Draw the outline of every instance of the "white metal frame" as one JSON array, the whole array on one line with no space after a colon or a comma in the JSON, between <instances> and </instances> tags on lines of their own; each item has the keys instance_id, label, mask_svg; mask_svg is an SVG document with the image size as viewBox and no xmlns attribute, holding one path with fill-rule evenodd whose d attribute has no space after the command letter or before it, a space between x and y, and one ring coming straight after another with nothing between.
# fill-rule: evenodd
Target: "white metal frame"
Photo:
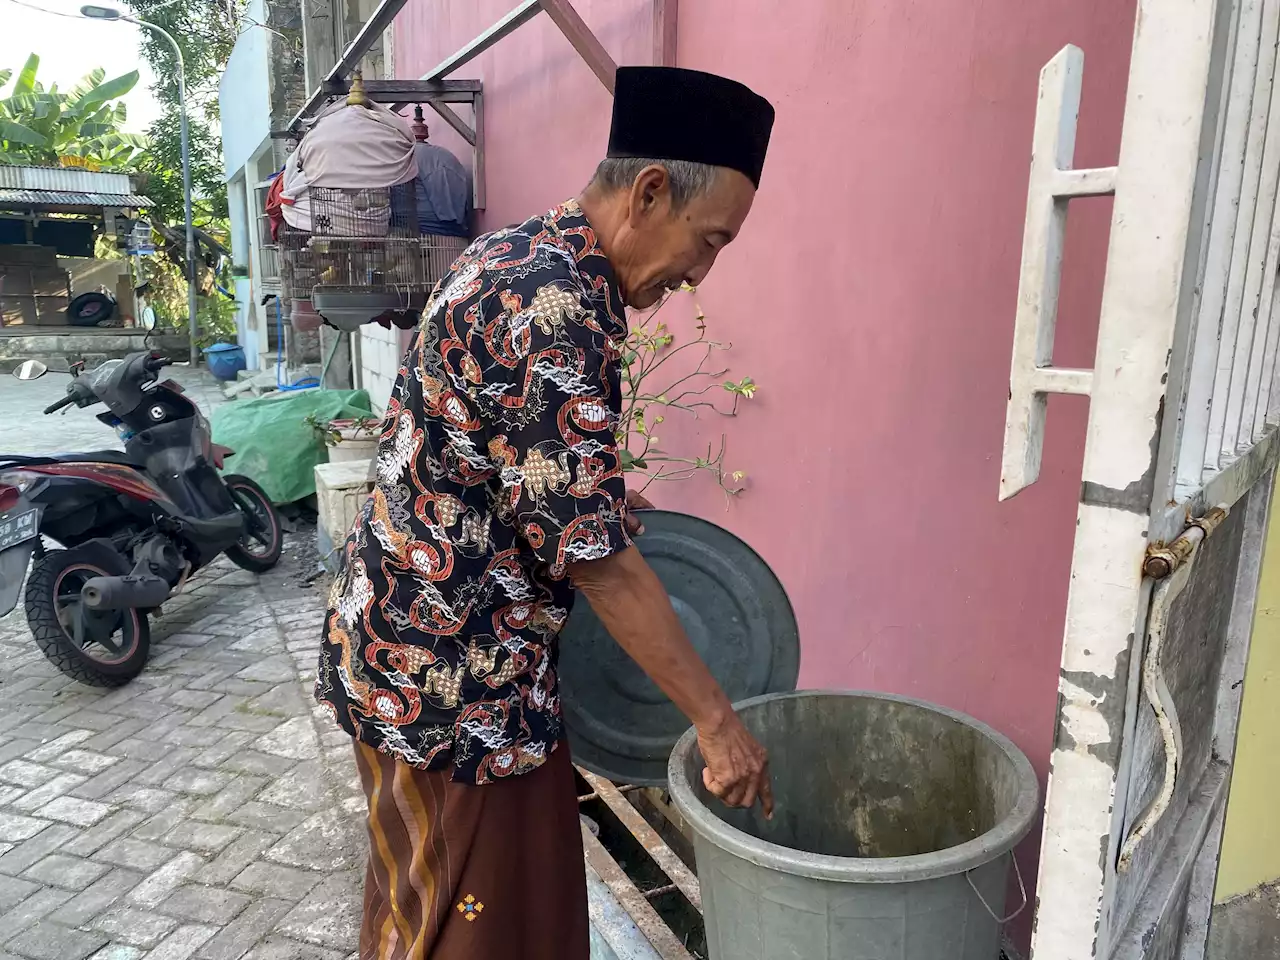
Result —
<instances>
[{"instance_id":1,"label":"white metal frame","mask_svg":"<svg viewBox=\"0 0 1280 960\"><path fill-rule=\"evenodd\" d=\"M1134 718L1139 707L1139 682L1152 585L1140 572L1147 546L1171 540L1212 504L1235 504L1270 475L1279 446L1274 428L1280 403L1276 357L1280 328L1276 274L1280 261L1280 92L1273 98L1280 0L1139 0L1118 167L1085 172L1070 169L1083 55L1068 46L1041 72L999 497L1006 500L1037 478L1048 393L1088 394L1090 409L1059 685L1060 706L1046 807L1032 960L1147 957L1146 935L1133 935L1135 925L1165 918L1189 883L1201 892L1194 908L1202 914L1214 871L1227 769L1220 759L1202 776L1190 806L1155 809L1153 817L1179 817L1129 916L1116 916L1120 847L1126 821ZM1051 365L1066 202L1113 191L1115 198L1094 369L1062 370ZM1266 513L1251 500L1232 616L1233 655L1256 589L1256 558ZM1218 740L1233 729L1239 701L1219 692ZM1168 730L1174 776L1177 771L1176 721ZM1208 918L1187 914L1188 930ZM1166 612L1175 587L1157 604Z\"/></svg>"}]
</instances>

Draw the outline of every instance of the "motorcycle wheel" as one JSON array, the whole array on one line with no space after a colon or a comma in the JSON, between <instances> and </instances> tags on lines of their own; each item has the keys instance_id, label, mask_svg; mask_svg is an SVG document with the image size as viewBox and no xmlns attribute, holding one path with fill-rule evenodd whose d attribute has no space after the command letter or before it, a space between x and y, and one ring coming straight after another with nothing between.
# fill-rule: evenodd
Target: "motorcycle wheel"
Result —
<instances>
[{"instance_id":1,"label":"motorcycle wheel","mask_svg":"<svg viewBox=\"0 0 1280 960\"><path fill-rule=\"evenodd\" d=\"M81 604L80 589L92 577L128 575L130 569L122 557L104 548L84 546L65 550L50 551L33 564L25 594L25 614L34 637L47 659L66 676L91 686L114 687L126 684L140 673L148 660L150 637L146 613L136 609L117 611L90 611Z\"/></svg>"},{"instance_id":2,"label":"motorcycle wheel","mask_svg":"<svg viewBox=\"0 0 1280 960\"><path fill-rule=\"evenodd\" d=\"M240 541L225 551L227 558L243 569L257 573L265 572L273 568L280 559L283 543L283 531L280 517L269 497L258 484L243 475L227 475L222 479L236 503L247 519L250 529Z\"/></svg>"}]
</instances>

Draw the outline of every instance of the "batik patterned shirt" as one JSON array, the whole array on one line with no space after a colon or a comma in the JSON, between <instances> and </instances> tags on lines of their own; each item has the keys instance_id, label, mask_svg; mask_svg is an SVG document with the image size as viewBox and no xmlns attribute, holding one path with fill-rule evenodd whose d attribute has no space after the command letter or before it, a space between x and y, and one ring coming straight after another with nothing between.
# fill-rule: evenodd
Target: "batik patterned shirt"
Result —
<instances>
[{"instance_id":1,"label":"batik patterned shirt","mask_svg":"<svg viewBox=\"0 0 1280 960\"><path fill-rule=\"evenodd\" d=\"M572 562L603 558L631 544L625 528L623 471L613 432L620 414L619 359L627 328L616 278L578 204L571 201L522 225L482 237L469 247L434 291L391 394L377 452L375 485L344 546L341 567L329 597L315 696L351 735L421 769L451 768L455 781L484 783L539 767L562 735L557 678L557 637L575 598L565 569Z\"/></svg>"}]
</instances>

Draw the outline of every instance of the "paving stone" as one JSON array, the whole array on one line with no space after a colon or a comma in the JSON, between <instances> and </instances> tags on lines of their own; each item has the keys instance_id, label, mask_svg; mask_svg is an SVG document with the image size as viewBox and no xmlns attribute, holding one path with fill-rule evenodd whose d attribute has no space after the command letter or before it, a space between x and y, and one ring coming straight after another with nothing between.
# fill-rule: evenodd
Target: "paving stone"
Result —
<instances>
[{"instance_id":1,"label":"paving stone","mask_svg":"<svg viewBox=\"0 0 1280 960\"><path fill-rule=\"evenodd\" d=\"M153 764L149 769L138 775L134 782L144 786L160 786L177 772L184 770L189 766L190 762L198 753L197 748L187 747L177 747L165 744L166 752L164 758Z\"/></svg>"},{"instance_id":2,"label":"paving stone","mask_svg":"<svg viewBox=\"0 0 1280 960\"><path fill-rule=\"evenodd\" d=\"M107 844L128 832L144 819L143 814L133 810L121 809L112 814L91 828L82 832L78 837L71 841L63 848L63 852L77 856L90 856Z\"/></svg>"},{"instance_id":3,"label":"paving stone","mask_svg":"<svg viewBox=\"0 0 1280 960\"><path fill-rule=\"evenodd\" d=\"M284 774L293 766L293 762L276 755L264 753L249 749L238 751L219 763L222 769L247 774L278 777Z\"/></svg>"},{"instance_id":4,"label":"paving stone","mask_svg":"<svg viewBox=\"0 0 1280 960\"><path fill-rule=\"evenodd\" d=\"M79 830L59 823L46 828L30 839L18 844L9 852L0 857L0 873L14 875L21 873L49 854L58 850L64 845L80 835Z\"/></svg>"},{"instance_id":5,"label":"paving stone","mask_svg":"<svg viewBox=\"0 0 1280 960\"><path fill-rule=\"evenodd\" d=\"M34 892L39 888L38 883L16 878L0 876L0 912L8 910Z\"/></svg>"},{"instance_id":6,"label":"paving stone","mask_svg":"<svg viewBox=\"0 0 1280 960\"><path fill-rule=\"evenodd\" d=\"M345 950L357 947L361 920L360 880L358 871L349 871L332 875L320 883L278 926L279 932L294 938L331 948Z\"/></svg>"},{"instance_id":7,"label":"paving stone","mask_svg":"<svg viewBox=\"0 0 1280 960\"><path fill-rule=\"evenodd\" d=\"M16 737L10 730L6 742L0 744L0 764L7 763L9 760L23 756L39 746L38 741Z\"/></svg>"},{"instance_id":8,"label":"paving stone","mask_svg":"<svg viewBox=\"0 0 1280 960\"><path fill-rule=\"evenodd\" d=\"M19 787L0 786L0 807L7 805L22 796L26 792L23 788Z\"/></svg>"},{"instance_id":9,"label":"paving stone","mask_svg":"<svg viewBox=\"0 0 1280 960\"><path fill-rule=\"evenodd\" d=\"M304 812L292 810L273 804L256 801L247 802L237 809L226 815L226 820L232 824L283 834L287 834L305 820L308 815Z\"/></svg>"},{"instance_id":10,"label":"paving stone","mask_svg":"<svg viewBox=\"0 0 1280 960\"><path fill-rule=\"evenodd\" d=\"M49 764L64 769L92 776L100 773L120 761L119 757L82 749L71 749L49 760Z\"/></svg>"},{"instance_id":11,"label":"paving stone","mask_svg":"<svg viewBox=\"0 0 1280 960\"><path fill-rule=\"evenodd\" d=\"M201 881L213 885L225 884L238 874L278 840L278 835L254 831L247 831L219 854L208 866L201 876Z\"/></svg>"},{"instance_id":12,"label":"paving stone","mask_svg":"<svg viewBox=\"0 0 1280 960\"><path fill-rule=\"evenodd\" d=\"M165 643L194 648L205 645L214 639L214 635L201 633L189 633L185 632L171 635L165 638ZM184 706L199 708L207 704L185 701L178 701ZM189 691L195 693L199 691Z\"/></svg>"},{"instance_id":13,"label":"paving stone","mask_svg":"<svg viewBox=\"0 0 1280 960\"><path fill-rule=\"evenodd\" d=\"M34 960L82 960L92 954L107 942L107 938L99 934L76 930L44 919L10 941L8 945L10 949Z\"/></svg>"},{"instance_id":14,"label":"paving stone","mask_svg":"<svg viewBox=\"0 0 1280 960\"><path fill-rule=\"evenodd\" d=\"M87 778L81 775L72 773L62 773L35 790L31 791L13 804L15 808L26 812L43 811L51 801L64 795L72 788L85 782Z\"/></svg>"},{"instance_id":15,"label":"paving stone","mask_svg":"<svg viewBox=\"0 0 1280 960\"><path fill-rule=\"evenodd\" d=\"M268 782L266 777L243 776L237 778L210 799L193 810L191 816L203 820L222 820L245 803L262 789Z\"/></svg>"},{"instance_id":16,"label":"paving stone","mask_svg":"<svg viewBox=\"0 0 1280 960\"><path fill-rule=\"evenodd\" d=\"M244 832L243 828L213 823L186 821L179 824L164 837L164 842L172 846L208 854L216 854Z\"/></svg>"},{"instance_id":17,"label":"paving stone","mask_svg":"<svg viewBox=\"0 0 1280 960\"><path fill-rule=\"evenodd\" d=\"M284 719L281 715L256 713L246 710L230 714L219 722L219 727L249 732L260 735L271 733L280 726Z\"/></svg>"},{"instance_id":18,"label":"paving stone","mask_svg":"<svg viewBox=\"0 0 1280 960\"><path fill-rule=\"evenodd\" d=\"M233 889L260 895L269 895L297 902L319 883L324 875L318 873L259 861L249 865L229 883Z\"/></svg>"},{"instance_id":19,"label":"paving stone","mask_svg":"<svg viewBox=\"0 0 1280 960\"><path fill-rule=\"evenodd\" d=\"M122 898L144 878L142 874L122 868L115 868L58 909L58 920L70 926L83 926Z\"/></svg>"},{"instance_id":20,"label":"paving stone","mask_svg":"<svg viewBox=\"0 0 1280 960\"><path fill-rule=\"evenodd\" d=\"M282 937L272 937L257 946L245 956L243 960L344 960L344 952L326 949L309 944L304 944Z\"/></svg>"},{"instance_id":21,"label":"paving stone","mask_svg":"<svg viewBox=\"0 0 1280 960\"><path fill-rule=\"evenodd\" d=\"M270 733L260 738L255 745L256 749L268 754L298 760L312 759L318 755L318 743L315 728L307 717L295 717L280 724Z\"/></svg>"},{"instance_id":22,"label":"paving stone","mask_svg":"<svg viewBox=\"0 0 1280 960\"><path fill-rule=\"evenodd\" d=\"M172 916L221 926L231 922L253 899L244 893L193 884L180 887L157 907L159 911ZM279 891L278 896L287 897L285 893Z\"/></svg>"},{"instance_id":23,"label":"paving stone","mask_svg":"<svg viewBox=\"0 0 1280 960\"><path fill-rule=\"evenodd\" d=\"M130 781L148 767L146 762L138 760L116 758L119 762L69 791L70 795L85 799L98 800Z\"/></svg>"},{"instance_id":24,"label":"paving stone","mask_svg":"<svg viewBox=\"0 0 1280 960\"><path fill-rule=\"evenodd\" d=\"M177 921L160 914L117 904L90 922L88 926L107 934L113 939L132 945L147 948L154 946L178 925Z\"/></svg>"},{"instance_id":25,"label":"paving stone","mask_svg":"<svg viewBox=\"0 0 1280 960\"><path fill-rule=\"evenodd\" d=\"M249 949L273 929L278 920L288 912L291 905L287 900L265 899L254 903L198 950L197 955L202 960L240 960Z\"/></svg>"},{"instance_id":26,"label":"paving stone","mask_svg":"<svg viewBox=\"0 0 1280 960\"><path fill-rule=\"evenodd\" d=\"M205 861L197 855L185 850L156 871L132 890L129 896L131 901L147 906L155 906L165 899L175 890L204 867Z\"/></svg>"},{"instance_id":27,"label":"paving stone","mask_svg":"<svg viewBox=\"0 0 1280 960\"><path fill-rule=\"evenodd\" d=\"M74 895L70 892L55 888L45 887L32 894L0 917L0 931L4 931L6 936L11 937L26 929L56 910Z\"/></svg>"},{"instance_id":28,"label":"paving stone","mask_svg":"<svg viewBox=\"0 0 1280 960\"><path fill-rule=\"evenodd\" d=\"M88 730L75 730L66 733L43 744L39 747L27 753L26 758L34 762L42 763L59 756L67 750L93 737L93 732Z\"/></svg>"},{"instance_id":29,"label":"paving stone","mask_svg":"<svg viewBox=\"0 0 1280 960\"><path fill-rule=\"evenodd\" d=\"M175 773L164 782L164 787L170 790L203 796L210 796L225 788L234 778L233 774L220 771L189 768Z\"/></svg>"},{"instance_id":30,"label":"paving stone","mask_svg":"<svg viewBox=\"0 0 1280 960\"><path fill-rule=\"evenodd\" d=\"M177 797L167 806L137 828L132 835L139 840L159 841L169 833L173 828L184 820L195 805L195 801L188 797Z\"/></svg>"},{"instance_id":31,"label":"paving stone","mask_svg":"<svg viewBox=\"0 0 1280 960\"><path fill-rule=\"evenodd\" d=\"M192 761L192 766L229 770L233 772L248 772L252 773L260 771L243 771L237 766L230 765L233 758L244 751L245 746L255 735L246 731L231 731L215 744L199 753ZM268 772L273 776L280 771L278 767Z\"/></svg>"},{"instance_id":32,"label":"paving stone","mask_svg":"<svg viewBox=\"0 0 1280 960\"><path fill-rule=\"evenodd\" d=\"M112 748L123 741L133 737L137 733L148 726L147 721L133 718L119 718L114 724L103 729L83 744L83 748L101 751Z\"/></svg>"},{"instance_id":33,"label":"paving stone","mask_svg":"<svg viewBox=\"0 0 1280 960\"><path fill-rule=\"evenodd\" d=\"M110 807L97 801L85 800L69 796L60 796L44 804L39 811L41 816L78 826L89 827L104 819L111 811Z\"/></svg>"},{"instance_id":34,"label":"paving stone","mask_svg":"<svg viewBox=\"0 0 1280 960\"><path fill-rule=\"evenodd\" d=\"M355 854L360 844L353 844L353 838L359 827L339 811L326 810L312 816L264 854L265 858L283 865L329 872L355 866L359 858Z\"/></svg>"},{"instance_id":35,"label":"paving stone","mask_svg":"<svg viewBox=\"0 0 1280 960\"><path fill-rule=\"evenodd\" d=\"M181 726L167 733L163 738L164 742L186 746L199 747L209 747L219 742L225 735L224 731L211 727L197 727Z\"/></svg>"},{"instance_id":36,"label":"paving stone","mask_svg":"<svg viewBox=\"0 0 1280 960\"><path fill-rule=\"evenodd\" d=\"M256 799L294 810L318 811L328 806L331 801L325 788L327 771L320 761L307 761L297 765L287 774L278 778L258 795Z\"/></svg>"},{"instance_id":37,"label":"paving stone","mask_svg":"<svg viewBox=\"0 0 1280 960\"><path fill-rule=\"evenodd\" d=\"M145 952L138 948L121 944L110 944L94 954L88 960L141 960Z\"/></svg>"},{"instance_id":38,"label":"paving stone","mask_svg":"<svg viewBox=\"0 0 1280 960\"><path fill-rule=\"evenodd\" d=\"M204 726L213 726L218 721L235 710L241 701L236 697L225 695L198 713L187 721L188 725L195 727ZM188 682L188 688L197 688L197 681ZM234 668L226 668L229 673L234 672ZM214 676L214 672L209 672L207 676ZM214 679L210 684L218 682Z\"/></svg>"},{"instance_id":39,"label":"paving stone","mask_svg":"<svg viewBox=\"0 0 1280 960\"><path fill-rule=\"evenodd\" d=\"M246 652L258 654L269 654L278 650L281 644L276 626L273 624L253 631L230 645L229 649L241 652Z\"/></svg>"},{"instance_id":40,"label":"paving stone","mask_svg":"<svg viewBox=\"0 0 1280 960\"><path fill-rule=\"evenodd\" d=\"M29 789L40 787L58 775L59 771L53 767L16 758L0 767L0 780Z\"/></svg>"},{"instance_id":41,"label":"paving stone","mask_svg":"<svg viewBox=\"0 0 1280 960\"><path fill-rule=\"evenodd\" d=\"M0 811L0 840L11 842L16 842L28 839L34 836L49 825L49 821L32 817Z\"/></svg>"},{"instance_id":42,"label":"paving stone","mask_svg":"<svg viewBox=\"0 0 1280 960\"><path fill-rule=\"evenodd\" d=\"M106 802L126 806L150 814L158 813L176 801L175 795L168 791L150 787L140 786L135 784L122 787L105 798Z\"/></svg>"},{"instance_id":43,"label":"paving stone","mask_svg":"<svg viewBox=\"0 0 1280 960\"><path fill-rule=\"evenodd\" d=\"M24 872L23 879L34 880L44 884L79 891L86 888L110 869L107 865L61 854L51 854Z\"/></svg>"},{"instance_id":44,"label":"paving stone","mask_svg":"<svg viewBox=\"0 0 1280 960\"><path fill-rule=\"evenodd\" d=\"M172 858L177 853L173 849L150 842L124 837L114 841L95 854L95 859L132 869L148 872L155 870Z\"/></svg>"},{"instance_id":45,"label":"paving stone","mask_svg":"<svg viewBox=\"0 0 1280 960\"><path fill-rule=\"evenodd\" d=\"M218 927L198 924L189 924L178 928L148 954L148 960L188 960L203 945L218 933Z\"/></svg>"}]
</instances>

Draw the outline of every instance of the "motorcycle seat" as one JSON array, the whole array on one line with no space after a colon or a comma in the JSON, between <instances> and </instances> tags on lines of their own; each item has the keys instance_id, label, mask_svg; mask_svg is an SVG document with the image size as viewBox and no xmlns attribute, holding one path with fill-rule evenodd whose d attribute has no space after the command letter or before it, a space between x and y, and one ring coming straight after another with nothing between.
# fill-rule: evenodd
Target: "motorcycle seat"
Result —
<instances>
[{"instance_id":1,"label":"motorcycle seat","mask_svg":"<svg viewBox=\"0 0 1280 960\"><path fill-rule=\"evenodd\" d=\"M7 462L15 464L45 464L57 462L66 463L107 463L138 468L143 468L143 464L129 457L126 453L116 450L99 450L101 451L61 453L39 456L12 454L0 454L0 463Z\"/></svg>"}]
</instances>

